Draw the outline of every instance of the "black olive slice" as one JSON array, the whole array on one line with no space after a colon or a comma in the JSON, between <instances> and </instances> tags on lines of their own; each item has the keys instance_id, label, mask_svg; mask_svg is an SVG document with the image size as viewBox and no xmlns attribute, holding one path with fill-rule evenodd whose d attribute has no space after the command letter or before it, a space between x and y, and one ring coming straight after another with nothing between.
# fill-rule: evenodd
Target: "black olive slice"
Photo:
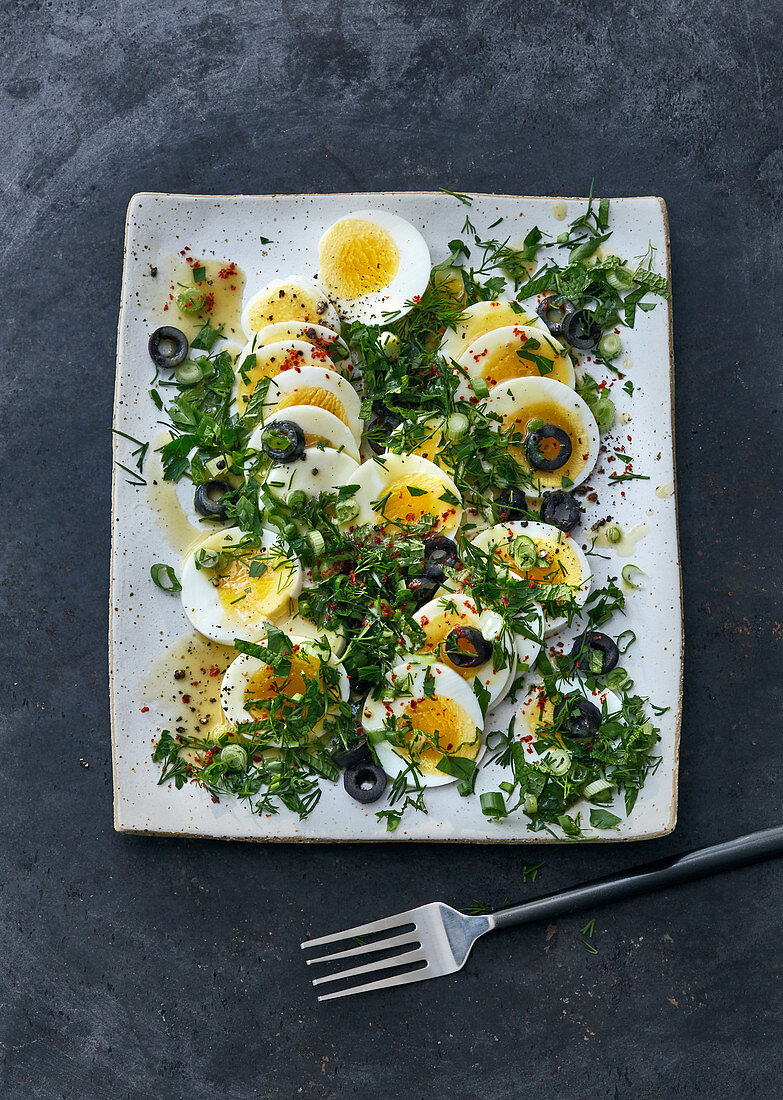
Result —
<instances>
[{"instance_id":1,"label":"black olive slice","mask_svg":"<svg viewBox=\"0 0 783 1100\"><path fill-rule=\"evenodd\" d=\"M544 494L540 510L540 516L542 521L557 527L565 532L570 532L579 525L581 517L581 511L577 502L571 495L562 490L555 490Z\"/></svg>"},{"instance_id":2,"label":"black olive slice","mask_svg":"<svg viewBox=\"0 0 783 1100\"><path fill-rule=\"evenodd\" d=\"M197 512L206 517L224 520L227 518L226 506L222 498L232 490L231 486L221 480L210 480L196 488L194 500L194 505Z\"/></svg>"},{"instance_id":3,"label":"black olive slice","mask_svg":"<svg viewBox=\"0 0 783 1100\"><path fill-rule=\"evenodd\" d=\"M372 754L366 739L361 737L352 740L347 747L341 747L332 753L332 759L339 768L352 768L364 763L372 761Z\"/></svg>"},{"instance_id":4,"label":"black olive slice","mask_svg":"<svg viewBox=\"0 0 783 1100\"><path fill-rule=\"evenodd\" d=\"M579 350L591 350L595 348L601 338L602 332L600 327L595 320L592 311L588 309L580 309L567 314L562 323L562 335L571 346Z\"/></svg>"},{"instance_id":5,"label":"black olive slice","mask_svg":"<svg viewBox=\"0 0 783 1100\"><path fill-rule=\"evenodd\" d=\"M536 312L543 321L553 336L558 337L563 334L565 322L569 314L575 312L575 306L573 302L561 294L554 294L546 297L537 307Z\"/></svg>"},{"instance_id":6,"label":"black olive slice","mask_svg":"<svg viewBox=\"0 0 783 1100\"><path fill-rule=\"evenodd\" d=\"M562 719L564 726L564 733L576 739L593 739L600 728L602 721L602 714L599 708L579 693L575 692L564 697L554 708L554 719L556 726Z\"/></svg>"},{"instance_id":7,"label":"black olive slice","mask_svg":"<svg viewBox=\"0 0 783 1100\"><path fill-rule=\"evenodd\" d=\"M527 458L533 468L542 471L554 471L559 469L567 463L572 453L572 444L571 439L567 433L556 425L546 423L541 426L527 433L524 440L524 447ZM544 442L548 440L553 441L554 445Z\"/></svg>"},{"instance_id":8,"label":"black olive slice","mask_svg":"<svg viewBox=\"0 0 783 1100\"><path fill-rule=\"evenodd\" d=\"M417 609L423 606L433 599L439 588L443 577L424 575L409 576L406 583L408 589L415 599L415 604Z\"/></svg>"},{"instance_id":9,"label":"black olive slice","mask_svg":"<svg viewBox=\"0 0 783 1100\"><path fill-rule=\"evenodd\" d=\"M426 564L439 567L442 573L445 568L454 568L458 562L458 548L456 543L451 539L445 536L438 536L424 539L424 555Z\"/></svg>"},{"instance_id":10,"label":"black olive slice","mask_svg":"<svg viewBox=\"0 0 783 1100\"><path fill-rule=\"evenodd\" d=\"M485 638L476 627L457 627L450 632L445 641L444 650L450 661L459 668L477 668L487 663L492 656L493 648L492 643Z\"/></svg>"},{"instance_id":11,"label":"black olive slice","mask_svg":"<svg viewBox=\"0 0 783 1100\"><path fill-rule=\"evenodd\" d=\"M386 450L386 443L393 430L401 424L401 418L389 409L381 402L374 402L373 407L373 412L368 422L367 430L368 438L368 444L375 454L382 455Z\"/></svg>"},{"instance_id":12,"label":"black olive slice","mask_svg":"<svg viewBox=\"0 0 783 1100\"><path fill-rule=\"evenodd\" d=\"M499 495L496 502L500 522L525 520L527 512L527 501L523 492L517 488L503 490Z\"/></svg>"},{"instance_id":13,"label":"black olive slice","mask_svg":"<svg viewBox=\"0 0 783 1100\"><path fill-rule=\"evenodd\" d=\"M575 659L575 665L580 671L589 672L596 672L591 666L591 652L598 652L601 656L600 674L607 673L617 666L619 659L619 651L617 645L611 637L599 631L587 631L575 638L570 656Z\"/></svg>"},{"instance_id":14,"label":"black olive slice","mask_svg":"<svg viewBox=\"0 0 783 1100\"><path fill-rule=\"evenodd\" d=\"M157 367L165 369L173 369L181 364L187 357L189 350L189 343L185 334L180 330L171 326L163 326L155 330L149 337L148 348L150 356Z\"/></svg>"},{"instance_id":15,"label":"black olive slice","mask_svg":"<svg viewBox=\"0 0 783 1100\"><path fill-rule=\"evenodd\" d=\"M264 452L277 463L290 463L301 457L305 449L305 434L299 425L291 421L279 420L268 425L261 434L261 446Z\"/></svg>"},{"instance_id":16,"label":"black olive slice","mask_svg":"<svg viewBox=\"0 0 783 1100\"><path fill-rule=\"evenodd\" d=\"M384 770L373 762L362 762L345 769L343 779L344 787L347 793L354 799L363 804L375 802L382 796L387 784L387 778Z\"/></svg>"}]
</instances>

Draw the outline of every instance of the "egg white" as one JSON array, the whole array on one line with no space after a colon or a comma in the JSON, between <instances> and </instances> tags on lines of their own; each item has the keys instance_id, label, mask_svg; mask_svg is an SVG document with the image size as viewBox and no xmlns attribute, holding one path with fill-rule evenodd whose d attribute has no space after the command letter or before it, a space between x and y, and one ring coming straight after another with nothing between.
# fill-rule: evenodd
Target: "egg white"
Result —
<instances>
[{"instance_id":1,"label":"egg white","mask_svg":"<svg viewBox=\"0 0 783 1100\"><path fill-rule=\"evenodd\" d=\"M309 343L316 348L316 355L320 351L336 364L340 364L349 358L349 348L343 339L332 329L322 324L292 321L269 324L254 334L248 343L257 348L284 341L294 340Z\"/></svg>"},{"instance_id":2,"label":"egg white","mask_svg":"<svg viewBox=\"0 0 783 1100\"><path fill-rule=\"evenodd\" d=\"M541 579L537 581L542 587L551 583L567 584L578 607L582 607L587 599L592 585L592 572L585 554L575 540L557 527L539 522L510 521L489 527L471 540L471 544L486 552L501 546L511 554L511 545L516 537L521 535L531 539L538 549L542 548L563 558L566 570L566 575L556 581ZM544 611L544 634L552 634L567 624L567 616L548 615ZM511 563L510 574L520 576L523 582L528 579ZM554 574L556 568L552 564L546 568ZM520 657L520 663L530 663ZM571 569L565 565L570 560Z\"/></svg>"},{"instance_id":3,"label":"egg white","mask_svg":"<svg viewBox=\"0 0 783 1100\"><path fill-rule=\"evenodd\" d=\"M407 313L412 307L410 303L425 292L430 278L431 262L428 247L422 235L409 223L397 215L378 210L362 210L352 212L331 225L325 231L319 244L319 275L342 317L348 320L380 325L385 323L384 314L394 313L400 315ZM368 223L393 240L399 256L399 264L396 272L384 287L353 297L341 295L341 288L330 274L332 265L327 262L330 245L341 231L346 231L352 223Z\"/></svg>"},{"instance_id":4,"label":"egg white","mask_svg":"<svg viewBox=\"0 0 783 1100\"><path fill-rule=\"evenodd\" d=\"M503 618L490 608L479 612L473 599L466 593L438 596L426 604L412 617L424 629L440 632L445 628L447 632L459 626L477 628L488 641L493 642L499 637L503 629ZM505 696L514 678L516 666L516 646L507 632L503 644L506 663L495 671L492 655L485 665L474 668L456 668L438 645L427 645L416 653L418 657L423 653L438 653L437 661L455 672L471 687L477 679L489 694L488 706L492 706Z\"/></svg>"},{"instance_id":5,"label":"egg white","mask_svg":"<svg viewBox=\"0 0 783 1100\"><path fill-rule=\"evenodd\" d=\"M245 412L251 398L263 378L272 379L281 375L308 367L315 367L339 374L332 361L311 344L300 340L285 340L258 347L251 339L236 360L234 385L232 391L232 406L240 415ZM246 382L242 372L243 366L247 377Z\"/></svg>"},{"instance_id":6,"label":"egg white","mask_svg":"<svg viewBox=\"0 0 783 1100\"><path fill-rule=\"evenodd\" d=\"M308 447L300 459L288 464L277 464L272 466L267 473L264 484L279 499L288 500L294 492L303 491L310 499L322 492L337 492L342 486L355 484L355 475L359 468L359 463L348 454L326 448Z\"/></svg>"},{"instance_id":7,"label":"egg white","mask_svg":"<svg viewBox=\"0 0 783 1100\"><path fill-rule=\"evenodd\" d=\"M463 709L476 726L481 741L475 761L479 763L486 749L483 739L483 718L480 706L469 684L452 669L436 663L425 665L416 664L414 658L407 662L401 662L389 672L390 683L410 677L409 692L403 697L386 702L368 697L362 710L362 725L365 730L377 735L383 731L388 717L392 715L399 718L412 700L420 701L424 699L425 678L429 669L435 680L434 694L452 701ZM396 777L410 762L409 758L387 740L381 739L377 741L373 738L375 750L382 767L391 778ZM426 786L440 786L455 782L455 778L447 774L419 769L421 783Z\"/></svg>"},{"instance_id":8,"label":"egg white","mask_svg":"<svg viewBox=\"0 0 783 1100\"><path fill-rule=\"evenodd\" d=\"M447 328L442 338L438 351L439 355L449 360L458 361L470 345L486 334L496 329L512 326L538 325L538 317L530 313L516 303L517 310L513 309L510 302L502 300L475 303L465 307L455 328Z\"/></svg>"},{"instance_id":9,"label":"egg white","mask_svg":"<svg viewBox=\"0 0 783 1100\"><path fill-rule=\"evenodd\" d=\"M340 319L334 307L321 287L311 279L296 274L268 283L253 295L244 306L241 320L242 328L249 339L254 333L272 324L294 321L325 326L339 333L340 329Z\"/></svg>"},{"instance_id":10,"label":"egg white","mask_svg":"<svg viewBox=\"0 0 783 1100\"><path fill-rule=\"evenodd\" d=\"M215 575L213 569L196 569L195 556L199 549L215 550L240 548L244 533L237 527L219 531L211 535L190 551L184 560L181 579L181 598L184 610L195 629L215 642L231 646L237 636L253 642L266 633L268 623L288 619L302 587L303 572L298 559L285 557L280 559L280 567L274 569L275 586L273 590L275 607L268 617L258 617L246 622L239 610L234 611L224 606L212 581ZM262 548L269 551L279 545L277 532L265 530L262 537Z\"/></svg>"},{"instance_id":11,"label":"egg white","mask_svg":"<svg viewBox=\"0 0 783 1100\"><path fill-rule=\"evenodd\" d=\"M542 377L527 377L500 383L491 391L487 401L487 410L504 418L504 431L514 422L538 411L539 406L553 407L578 426L579 438L575 440L571 432L573 448L581 464L568 474L573 484L569 487L576 487L588 478L597 462L600 446L600 434L593 414L582 398L572 389L560 382ZM521 441L514 445L519 463L529 471L534 483L534 491L539 497L544 491L561 487L562 478L571 465L570 461L560 469L552 471L533 470L526 462Z\"/></svg>"},{"instance_id":12,"label":"egg white","mask_svg":"<svg viewBox=\"0 0 783 1100\"><path fill-rule=\"evenodd\" d=\"M267 417L264 423L258 426L251 436L248 445L250 449L261 450L261 436L266 427L278 421L289 421L299 425L306 437L306 449L323 446L346 454L359 463L359 449L353 432L337 416L317 406L305 405L292 405Z\"/></svg>"},{"instance_id":13,"label":"egg white","mask_svg":"<svg viewBox=\"0 0 783 1100\"><path fill-rule=\"evenodd\" d=\"M404 531L401 527L393 522L393 512L387 509L388 520L372 505L387 493L392 485L400 494L408 484L418 488L417 483L423 480L437 485L436 499L433 503L442 513L437 525L438 534L452 536L460 525L462 514L461 504L456 506L437 499L447 489L457 500L461 500L460 493L452 480L440 467L418 455L395 454L387 451L383 455L364 461L352 481L360 487L353 498L359 509L357 517L346 526L353 528L364 524L386 525L390 533ZM423 503L422 496L410 495L404 503L409 503L414 513Z\"/></svg>"}]
</instances>

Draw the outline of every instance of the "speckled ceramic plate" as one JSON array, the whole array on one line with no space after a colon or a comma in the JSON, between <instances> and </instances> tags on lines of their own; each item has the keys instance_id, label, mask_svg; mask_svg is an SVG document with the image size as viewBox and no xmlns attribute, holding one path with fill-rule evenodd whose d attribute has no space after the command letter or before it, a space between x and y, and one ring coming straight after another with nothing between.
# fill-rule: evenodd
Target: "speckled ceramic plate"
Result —
<instances>
[{"instance_id":1,"label":"speckled ceramic plate","mask_svg":"<svg viewBox=\"0 0 783 1100\"><path fill-rule=\"evenodd\" d=\"M149 757L158 732L172 724L172 712L153 670L164 668L191 632L179 602L152 587L149 566L158 560L179 566L177 551L198 534L184 515L177 531L162 521L161 488L153 455L144 467L148 483L134 488L115 466L114 484L110 646L115 824L120 831L257 840L432 840L541 843L551 837L528 833L523 813L492 824L482 815L477 798L461 799L453 785L430 790L427 816L411 812L392 835L375 819L376 806L364 807L346 797L340 784L327 784L316 810L303 822L287 811L261 818L228 798L215 805L202 789L158 786L159 770ZM648 575L647 590L630 593L623 626L634 630L638 640L624 662L640 692L668 711L661 719L660 767L647 781L632 814L614 830L586 837L608 841L649 838L672 831L676 818L676 787L681 699L682 627L672 423L673 387L670 304L660 301L653 312L640 313L634 331L623 331L623 367L636 388L631 399L617 386L613 391L622 421L612 433L616 440L632 434L635 469L651 477L609 488L605 476L592 478L601 502L589 507L582 530L610 512L625 529L640 535L631 559L603 549L608 558L592 558L598 585L630 559ZM246 274L249 291L285 273L315 271L318 239L329 223L353 209L373 207L398 213L422 230L436 262L446 254L446 242L460 234L467 210L456 198L440 193L360 194L233 197L138 194L128 209L118 346L115 428L138 439L155 441L161 430L148 390L152 372L146 348L148 334L162 319L155 310L150 265L188 245L195 256L235 261ZM554 236L584 208L585 200L475 195L469 214L480 234L502 216L502 234L514 243L536 224ZM631 259L645 253L650 243L657 249L657 269L668 266L669 248L665 206L658 198L613 199L611 207L612 251ZM481 770L477 790L495 789L500 778L490 767ZM132 444L115 435L115 458L127 464ZM495 728L507 725L514 708L506 704L490 718Z\"/></svg>"}]
</instances>

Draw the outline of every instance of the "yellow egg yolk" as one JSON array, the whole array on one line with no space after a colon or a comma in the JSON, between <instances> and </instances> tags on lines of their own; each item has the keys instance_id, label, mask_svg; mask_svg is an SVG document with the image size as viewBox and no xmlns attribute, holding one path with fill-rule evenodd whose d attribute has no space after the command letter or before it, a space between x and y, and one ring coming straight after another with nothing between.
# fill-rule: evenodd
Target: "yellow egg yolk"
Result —
<instances>
[{"instance_id":1,"label":"yellow egg yolk","mask_svg":"<svg viewBox=\"0 0 783 1100\"><path fill-rule=\"evenodd\" d=\"M483 304L481 308L467 315L466 320L457 326L457 331L463 342L465 350L482 336L499 328L511 326L519 326L528 324L535 318L518 308L515 312L510 303L503 301L495 301Z\"/></svg>"},{"instance_id":2,"label":"yellow egg yolk","mask_svg":"<svg viewBox=\"0 0 783 1100\"><path fill-rule=\"evenodd\" d=\"M294 566L284 555L254 551L231 559L223 569L214 573L218 596L226 612L243 624L265 619L272 620L289 609L290 598L286 593L292 582ZM259 561L266 565L266 571L259 577L251 577L249 571L252 561Z\"/></svg>"},{"instance_id":3,"label":"yellow egg yolk","mask_svg":"<svg viewBox=\"0 0 783 1100\"><path fill-rule=\"evenodd\" d=\"M243 704L257 701L259 705L251 707L248 712L250 719L258 721L268 719L270 712L262 703L278 698L282 701L275 707L275 715L282 717L297 704L290 699L293 695L305 693L309 683L319 680L319 690L323 686L320 682L319 661L305 653L291 654L290 661L290 671L284 675L275 672L271 666L265 665L248 678L244 693Z\"/></svg>"},{"instance_id":4,"label":"yellow egg yolk","mask_svg":"<svg viewBox=\"0 0 783 1100\"><path fill-rule=\"evenodd\" d=\"M255 302L248 314L248 323L251 330L255 332L271 324L293 321L324 325L323 316L328 309L328 301L314 290L309 291L298 286L284 284L273 289L264 297Z\"/></svg>"},{"instance_id":5,"label":"yellow egg yolk","mask_svg":"<svg viewBox=\"0 0 783 1100\"><path fill-rule=\"evenodd\" d=\"M547 400L531 403L515 413L505 415L503 421L504 430L511 428L523 438L527 435L531 421L542 421L562 429L571 438L572 452L567 462L554 471L533 469L529 463L523 446L510 445L507 450L523 468L531 473L534 480L546 488L560 488L564 476L574 480L579 476L589 457L589 441L588 436L576 413L554 401ZM544 446L540 446L542 453L547 454ZM557 447L553 440L548 446Z\"/></svg>"},{"instance_id":6,"label":"yellow egg yolk","mask_svg":"<svg viewBox=\"0 0 783 1100\"><path fill-rule=\"evenodd\" d=\"M472 371L477 369L490 386L516 378L527 377L546 377L568 384L571 379L567 357L547 339L543 333L527 334L517 326L514 338L493 350L485 353L477 352L468 358L473 360L469 367ZM538 359L545 360L550 369L540 370Z\"/></svg>"},{"instance_id":7,"label":"yellow egg yolk","mask_svg":"<svg viewBox=\"0 0 783 1100\"><path fill-rule=\"evenodd\" d=\"M310 386L303 386L287 394L277 402L277 409L281 410L292 405L307 405L321 408L331 413L340 419L346 426L349 422L346 409L336 394L323 388Z\"/></svg>"},{"instance_id":8,"label":"yellow egg yolk","mask_svg":"<svg viewBox=\"0 0 783 1100\"><path fill-rule=\"evenodd\" d=\"M380 290L390 284L399 269L399 251L393 238L385 229L373 222L359 218L346 218L336 223L324 234L319 247L320 277L335 297L346 299L354 299Z\"/></svg>"},{"instance_id":9,"label":"yellow egg yolk","mask_svg":"<svg viewBox=\"0 0 783 1100\"><path fill-rule=\"evenodd\" d=\"M422 771L431 774L440 774L437 764L443 755L464 757L472 760L477 757L480 745L480 732L465 709L448 696L435 696L409 701L397 722L397 731L403 735L410 752L417 760Z\"/></svg>"},{"instance_id":10,"label":"yellow egg yolk","mask_svg":"<svg viewBox=\"0 0 783 1100\"><path fill-rule=\"evenodd\" d=\"M382 504L377 509L385 522L381 524L385 529L393 531L418 523L425 515L435 516L433 527L438 530L447 523L449 518L455 514L455 507L438 498L444 495L447 486L432 474L420 473L413 476L409 475L394 479L387 483L381 495ZM412 494L410 488L416 490Z\"/></svg>"},{"instance_id":11,"label":"yellow egg yolk","mask_svg":"<svg viewBox=\"0 0 783 1100\"><path fill-rule=\"evenodd\" d=\"M569 540L556 541L552 539L533 538L538 555L544 554L546 558L539 558L540 564L524 570L519 568L510 551L510 544L496 547L495 554L508 565L513 572L527 580L540 584L566 584L577 588L583 580L579 558Z\"/></svg>"}]
</instances>

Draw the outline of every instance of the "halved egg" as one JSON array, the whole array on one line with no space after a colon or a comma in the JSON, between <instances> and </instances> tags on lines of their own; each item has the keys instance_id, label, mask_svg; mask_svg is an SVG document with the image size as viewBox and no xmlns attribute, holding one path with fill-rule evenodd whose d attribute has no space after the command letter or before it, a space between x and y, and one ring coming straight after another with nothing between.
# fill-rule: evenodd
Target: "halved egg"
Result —
<instances>
[{"instance_id":1,"label":"halved egg","mask_svg":"<svg viewBox=\"0 0 783 1100\"><path fill-rule=\"evenodd\" d=\"M264 423L258 426L251 436L248 444L249 448L261 449L261 436L265 429L271 424L277 421L286 421L296 423L305 435L305 448L311 448L316 446L328 448L345 453L359 463L359 450L354 433L339 417L325 409L314 405L291 405L283 409L279 409L265 419Z\"/></svg>"},{"instance_id":2,"label":"halved egg","mask_svg":"<svg viewBox=\"0 0 783 1100\"><path fill-rule=\"evenodd\" d=\"M363 462L352 481L360 487L353 498L358 508L358 515L350 523L351 527L367 524L374 524L384 529L387 534L403 533L426 516L432 516L432 529L442 534L451 535L458 529L462 516L461 497L455 484L449 476L435 464L417 455L401 455L386 451L383 455Z\"/></svg>"},{"instance_id":3,"label":"halved egg","mask_svg":"<svg viewBox=\"0 0 783 1100\"><path fill-rule=\"evenodd\" d=\"M474 303L463 310L460 320L454 329L448 328L443 335L438 351L441 356L449 360L458 361L467 348L482 336L491 331L510 326L525 326L535 324L538 319L516 303L498 300Z\"/></svg>"},{"instance_id":4,"label":"halved egg","mask_svg":"<svg viewBox=\"0 0 783 1100\"><path fill-rule=\"evenodd\" d=\"M517 325L496 329L480 337L470 345L460 357L459 365L466 369L471 377L483 379L491 392L500 383L523 377L547 377L574 388L574 370L566 350L552 337L540 329L527 326ZM462 377L457 393L458 400L467 400L474 395L467 378Z\"/></svg>"},{"instance_id":5,"label":"halved egg","mask_svg":"<svg viewBox=\"0 0 783 1100\"><path fill-rule=\"evenodd\" d=\"M238 528L230 528L212 534L190 552L183 563L181 597L184 610L195 629L214 641L230 646L238 636L252 642L265 633L268 625L289 618L302 587L303 573L298 559L288 556L280 545L277 532L265 530L259 545Z\"/></svg>"},{"instance_id":6,"label":"halved egg","mask_svg":"<svg viewBox=\"0 0 783 1100\"><path fill-rule=\"evenodd\" d=\"M492 706L505 695L513 679L516 663L516 648L510 635L503 630L503 618L496 612L488 608L480 612L472 598L463 592L438 597L426 604L413 616L427 638L417 654L434 654L438 662L451 669L472 686L476 680L489 692L488 706ZM458 649L468 648L468 657L475 661L484 656L480 664L465 667L454 662L449 656L447 642L450 636ZM486 653L479 652L470 631L477 631L486 644ZM496 666L496 647L500 650Z\"/></svg>"},{"instance_id":7,"label":"halved egg","mask_svg":"<svg viewBox=\"0 0 783 1100\"><path fill-rule=\"evenodd\" d=\"M349 348L343 339L332 329L322 324L315 324L299 321L287 321L268 325L252 335L251 342L256 349L275 343L294 340L309 343L316 349L316 357L319 353L335 363L341 363L349 357ZM321 365L329 365L325 360Z\"/></svg>"},{"instance_id":8,"label":"halved egg","mask_svg":"<svg viewBox=\"0 0 783 1100\"><path fill-rule=\"evenodd\" d=\"M355 484L355 476L360 464L350 455L327 448L310 447L306 448L301 458L291 463L273 465L267 473L265 484L279 499L288 500L294 492L303 491L310 499L322 492L336 492L343 486Z\"/></svg>"},{"instance_id":9,"label":"halved egg","mask_svg":"<svg viewBox=\"0 0 783 1100\"><path fill-rule=\"evenodd\" d=\"M282 411L293 405L304 405L322 408L336 416L353 431L357 444L362 438L361 401L354 387L334 370L319 367L303 366L284 371L271 379L264 402L264 416L274 411Z\"/></svg>"},{"instance_id":10,"label":"halved egg","mask_svg":"<svg viewBox=\"0 0 783 1100\"><path fill-rule=\"evenodd\" d=\"M342 665L333 657L326 657L324 648L306 638L290 636L284 664L275 667L261 659L242 654L233 661L224 674L220 692L221 705L227 721L235 725L247 722L267 722L274 735L268 742L271 746L284 743L286 719L296 713L299 725L303 723L310 737L315 738L323 731L324 719L330 707L349 698L349 682Z\"/></svg>"},{"instance_id":11,"label":"halved egg","mask_svg":"<svg viewBox=\"0 0 783 1100\"><path fill-rule=\"evenodd\" d=\"M556 704L548 695L543 682L531 682L517 711L515 727L515 737L523 746L525 761L534 766L547 765L547 752L553 748L562 749L568 746L568 738L555 731L554 709ZM558 683L558 696L579 695L591 703L607 718L620 712L622 708L621 700L607 688L589 689L584 681L577 679Z\"/></svg>"},{"instance_id":12,"label":"halved egg","mask_svg":"<svg viewBox=\"0 0 783 1100\"><path fill-rule=\"evenodd\" d=\"M575 540L566 533L551 525L536 522L510 521L490 527L471 540L473 545L486 552L492 550L497 558L508 566L509 570L533 587L540 586L544 610L545 634L551 634L567 623L567 616L558 614L556 603L560 592L579 607L583 606L589 594L592 582L591 570L585 554ZM558 586L566 586L558 592Z\"/></svg>"},{"instance_id":13,"label":"halved egg","mask_svg":"<svg viewBox=\"0 0 783 1100\"><path fill-rule=\"evenodd\" d=\"M390 701L367 699L362 710L362 727L371 734L380 763L391 778L395 777L414 760L423 785L436 786L454 782L455 778L437 767L443 757L456 757L478 762L484 754L482 711L470 685L452 669L437 663L423 666L412 661L399 663L390 671L388 679L391 687L400 692L400 696Z\"/></svg>"},{"instance_id":14,"label":"halved egg","mask_svg":"<svg viewBox=\"0 0 783 1100\"><path fill-rule=\"evenodd\" d=\"M397 215L378 210L364 210L351 213L332 224L322 236L319 245L319 277L342 317L371 324L385 324L384 314L404 315L425 291L430 278L431 264L428 247L421 234L409 223Z\"/></svg>"},{"instance_id":15,"label":"halved egg","mask_svg":"<svg viewBox=\"0 0 783 1100\"><path fill-rule=\"evenodd\" d=\"M487 403L487 412L500 414L504 431L511 429L519 436L518 443L510 444L508 449L522 468L529 472L534 482L534 492L541 496L547 489L562 488L564 477L568 488L578 485L590 475L597 459L600 446L600 435L594 416L585 402L576 392L560 382L547 378L519 378L497 385L490 394Z\"/></svg>"},{"instance_id":16,"label":"halved egg","mask_svg":"<svg viewBox=\"0 0 783 1100\"><path fill-rule=\"evenodd\" d=\"M258 347L252 339L236 361L233 399L237 411L240 415L245 412L256 389L263 379L272 379L282 374L306 367L328 368L332 372L337 373L333 363L311 344L298 340L287 340Z\"/></svg>"},{"instance_id":17,"label":"halved egg","mask_svg":"<svg viewBox=\"0 0 783 1100\"><path fill-rule=\"evenodd\" d=\"M269 283L252 296L243 309L241 321L242 327L248 338L269 325L293 321L325 326L339 333L340 320L332 304L322 289L313 280L297 275L293 275Z\"/></svg>"}]
</instances>

